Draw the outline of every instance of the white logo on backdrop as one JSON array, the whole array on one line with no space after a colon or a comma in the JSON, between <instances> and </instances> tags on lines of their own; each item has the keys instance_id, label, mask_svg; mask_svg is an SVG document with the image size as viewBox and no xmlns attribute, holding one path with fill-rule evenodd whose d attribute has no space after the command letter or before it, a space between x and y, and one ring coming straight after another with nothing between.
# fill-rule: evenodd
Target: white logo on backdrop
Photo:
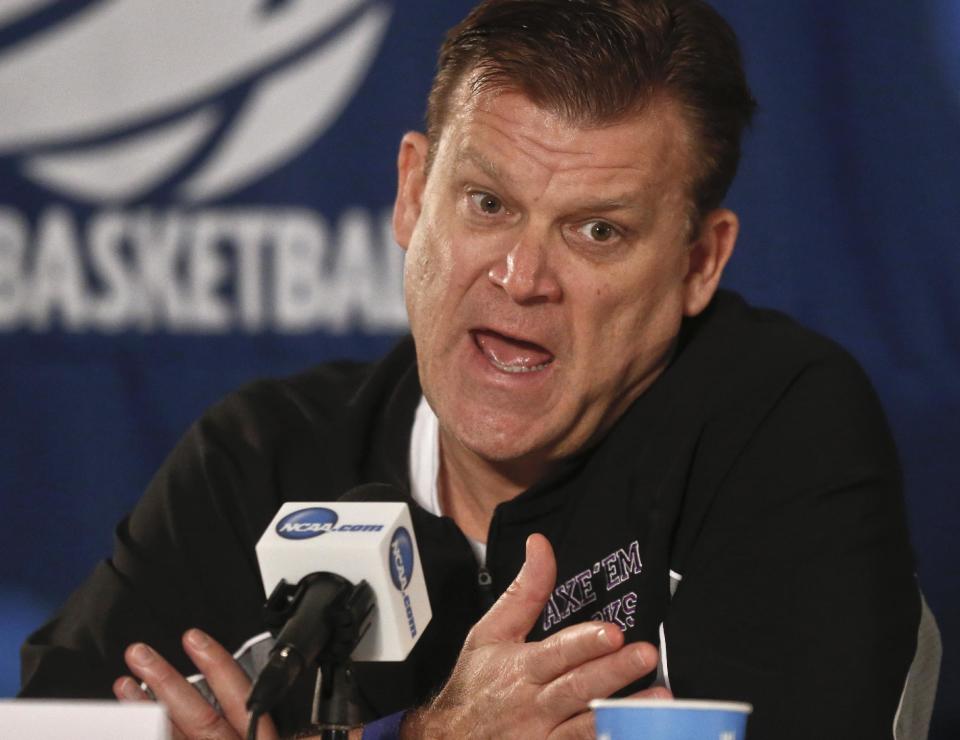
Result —
<instances>
[{"instance_id":1,"label":"white logo on backdrop","mask_svg":"<svg viewBox=\"0 0 960 740\"><path fill-rule=\"evenodd\" d=\"M0 330L135 331L184 333L346 331L395 331L406 326L401 283L402 253L392 242L389 209L358 205L345 209L334 221L303 205L238 204L202 208L197 205L229 196L283 165L323 134L339 116L360 85L383 39L393 0L128 0L57 6L49 0L5 0L0 9L0 29L34 28L32 33L7 46L0 57L0 155L25 177L65 198L69 204L47 204L33 217L14 205L0 206Z\"/></svg>"},{"instance_id":2,"label":"white logo on backdrop","mask_svg":"<svg viewBox=\"0 0 960 740\"><path fill-rule=\"evenodd\" d=\"M346 105L375 56L391 11L385 4L347 0L278 3L273 6L260 0L126 0L97 3L5 54L0 63L0 95L6 112L0 119L0 155L19 154L23 175L69 197L97 203L127 202L165 183L199 154L202 162L176 187L176 195L191 202L225 196L289 160L327 129ZM28 11L48 4L47 0L17 0L0 17L10 23ZM227 117L226 95L247 90L231 121ZM201 152L215 132L220 134L209 152Z\"/></svg>"}]
</instances>

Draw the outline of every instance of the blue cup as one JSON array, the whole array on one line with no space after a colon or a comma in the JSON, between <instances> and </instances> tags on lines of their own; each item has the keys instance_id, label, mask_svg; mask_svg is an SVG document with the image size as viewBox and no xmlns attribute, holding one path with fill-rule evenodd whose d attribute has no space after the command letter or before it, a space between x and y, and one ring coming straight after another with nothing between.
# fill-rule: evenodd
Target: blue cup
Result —
<instances>
[{"instance_id":1,"label":"blue cup","mask_svg":"<svg viewBox=\"0 0 960 740\"><path fill-rule=\"evenodd\" d=\"M612 699L608 700L594 700L589 704L595 715L597 740L625 740L629 739L656 740L745 740L747 719L752 709L751 704L719 701L642 699Z\"/></svg>"}]
</instances>

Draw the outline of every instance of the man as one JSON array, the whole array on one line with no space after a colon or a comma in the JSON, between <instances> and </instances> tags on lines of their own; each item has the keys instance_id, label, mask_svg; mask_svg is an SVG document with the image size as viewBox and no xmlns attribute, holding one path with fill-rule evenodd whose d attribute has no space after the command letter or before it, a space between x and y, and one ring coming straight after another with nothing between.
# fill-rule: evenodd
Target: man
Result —
<instances>
[{"instance_id":1,"label":"man","mask_svg":"<svg viewBox=\"0 0 960 740\"><path fill-rule=\"evenodd\" d=\"M401 142L394 228L406 251L405 286L412 337L374 367L329 365L288 381L257 384L227 399L195 425L165 464L131 517L118 527L116 553L24 649L24 695L100 695L109 689L131 701L146 699L123 665L152 687L185 737L231 737L243 731L248 680L226 653L260 630L261 590L252 546L283 500L332 500L360 482L386 481L408 490L435 617L406 663L357 666L357 683L368 720L393 714L406 736L586 737L593 733L588 700L613 694L747 700L755 705L750 737L891 737L916 643L921 608L904 521L895 454L877 400L857 365L835 345L716 288L737 239L738 218L720 205L737 168L740 136L753 110L733 33L701 0L487 0L448 35L430 98L427 135L408 133ZM222 718L182 679L192 663L204 674L223 708ZM275 717L283 729L304 724L307 681ZM260 737L274 736L273 724L263 719Z\"/></svg>"}]
</instances>

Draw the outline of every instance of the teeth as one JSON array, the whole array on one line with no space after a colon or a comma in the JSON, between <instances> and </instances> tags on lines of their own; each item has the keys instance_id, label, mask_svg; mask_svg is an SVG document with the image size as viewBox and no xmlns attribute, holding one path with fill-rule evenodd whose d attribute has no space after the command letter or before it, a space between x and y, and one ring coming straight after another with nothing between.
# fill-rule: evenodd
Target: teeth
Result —
<instances>
[{"instance_id":1,"label":"teeth","mask_svg":"<svg viewBox=\"0 0 960 740\"><path fill-rule=\"evenodd\" d=\"M528 367L520 365L508 365L501 362L492 357L487 357L499 370L510 373L528 373L542 370L548 366L550 362L543 363L535 366Z\"/></svg>"}]
</instances>

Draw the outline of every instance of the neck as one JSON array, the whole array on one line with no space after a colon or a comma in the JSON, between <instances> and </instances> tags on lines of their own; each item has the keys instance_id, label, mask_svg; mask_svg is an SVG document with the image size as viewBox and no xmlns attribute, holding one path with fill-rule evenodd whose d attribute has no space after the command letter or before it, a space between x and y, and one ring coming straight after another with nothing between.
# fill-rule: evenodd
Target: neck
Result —
<instances>
[{"instance_id":1,"label":"neck","mask_svg":"<svg viewBox=\"0 0 960 740\"><path fill-rule=\"evenodd\" d=\"M527 461L493 462L483 459L440 430L440 468L438 480L440 503L444 514L451 517L468 537L482 542L486 541L489 527L496 506L515 497L539 480L547 472L548 464Z\"/></svg>"}]
</instances>

